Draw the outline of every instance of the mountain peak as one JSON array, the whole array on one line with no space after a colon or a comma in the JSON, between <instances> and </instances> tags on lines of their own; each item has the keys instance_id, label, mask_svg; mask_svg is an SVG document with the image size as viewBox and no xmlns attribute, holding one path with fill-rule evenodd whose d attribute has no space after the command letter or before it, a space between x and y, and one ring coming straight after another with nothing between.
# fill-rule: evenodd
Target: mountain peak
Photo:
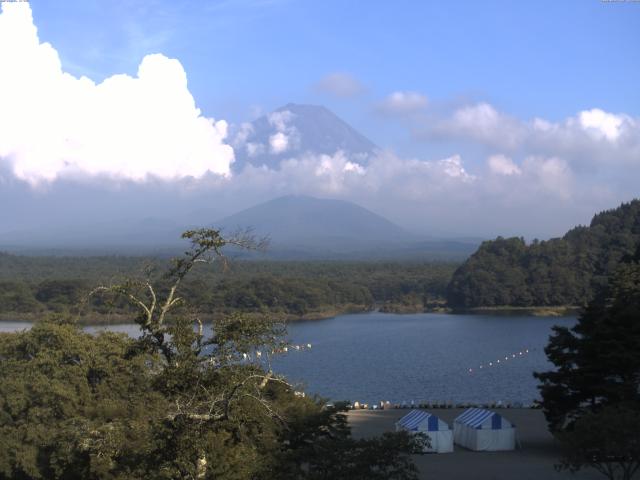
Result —
<instances>
[{"instance_id":1,"label":"mountain peak","mask_svg":"<svg viewBox=\"0 0 640 480\"><path fill-rule=\"evenodd\" d=\"M362 164L366 164L370 156L374 155L378 148L374 143L356 130L324 106L318 105L288 103L274 111L257 119L237 137L235 142L236 160L233 170L240 171L247 164L259 166L264 165L277 170L282 160L296 157L305 154L321 154L332 155L340 150Z\"/></svg>"},{"instance_id":2,"label":"mountain peak","mask_svg":"<svg viewBox=\"0 0 640 480\"><path fill-rule=\"evenodd\" d=\"M477 246L473 243L439 240L430 241L412 234L385 218L361 206L346 200L321 198L305 195L287 195L272 199L239 212L217 222L214 227L232 231L249 227L259 236L266 235L272 239L268 254L274 258L316 259L415 258L464 258Z\"/></svg>"},{"instance_id":3,"label":"mountain peak","mask_svg":"<svg viewBox=\"0 0 640 480\"><path fill-rule=\"evenodd\" d=\"M300 104L292 102L288 102L288 103L276 109L276 111L288 110L311 109L322 109L327 110L326 108L320 105L304 104Z\"/></svg>"},{"instance_id":4,"label":"mountain peak","mask_svg":"<svg viewBox=\"0 0 640 480\"><path fill-rule=\"evenodd\" d=\"M299 104L290 102L280 107L275 110L275 112L290 111L296 114L329 114L337 118L340 118L332 112L326 107L321 105L305 104Z\"/></svg>"}]
</instances>

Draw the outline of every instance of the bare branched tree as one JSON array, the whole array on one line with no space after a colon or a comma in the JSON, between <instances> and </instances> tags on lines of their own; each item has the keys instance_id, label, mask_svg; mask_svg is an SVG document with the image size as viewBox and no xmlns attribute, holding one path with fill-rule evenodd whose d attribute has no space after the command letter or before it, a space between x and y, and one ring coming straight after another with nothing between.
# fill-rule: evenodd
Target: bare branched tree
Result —
<instances>
[{"instance_id":1,"label":"bare branched tree","mask_svg":"<svg viewBox=\"0 0 640 480\"><path fill-rule=\"evenodd\" d=\"M163 280L169 283L168 293L161 299L157 287L152 283L151 276L153 270L149 265L145 270L147 275L143 281L130 279L122 283L107 286L101 285L90 292L89 297L102 293L110 293L125 298L138 312L136 319L142 330L144 339L152 346L160 350L169 362L172 358L172 352L165 342L168 326L166 320L171 311L184 304L184 298L178 295L179 288L184 279L198 263L211 264L218 260L226 271L229 261L222 251L224 247L236 247L244 250L263 251L268 247L268 237L257 238L250 229L240 230L225 238L219 230L203 228L184 232L181 238L190 240L190 247L182 257L172 259L170 268L165 274ZM198 342L200 347L203 337L203 323L197 315L194 320L199 326Z\"/></svg>"},{"instance_id":2,"label":"bare branched tree","mask_svg":"<svg viewBox=\"0 0 640 480\"><path fill-rule=\"evenodd\" d=\"M282 339L285 330L282 324L269 319L259 319L235 314L213 320L210 336L206 335L204 323L197 313L189 318L172 314L187 302L180 294L181 283L198 264L220 262L225 271L229 263L223 252L224 247L234 247L244 250L262 251L268 246L268 239L255 237L250 230L239 231L229 236L223 236L219 230L209 229L185 231L181 237L190 241L190 247L182 257L173 259L170 267L159 282L154 282L150 273L142 280L128 280L120 284L97 286L90 295L111 294L124 299L137 310L136 322L140 325L143 334L137 342L138 348L159 353L164 361L164 375L175 373L178 385L183 377L193 376L195 382L173 390L173 408L167 414L167 421L189 421L198 428L205 428L214 421L233 421L234 410L245 402L254 403L266 416L286 426L284 418L263 392L270 383L284 385L288 390L293 387L271 370L270 360L272 354L283 351L286 344ZM195 478L203 478L207 463L204 450L197 460ZM162 283L163 289L158 288L157 283Z\"/></svg>"},{"instance_id":3,"label":"bare branched tree","mask_svg":"<svg viewBox=\"0 0 640 480\"><path fill-rule=\"evenodd\" d=\"M226 247L235 247L245 250L264 251L268 245L268 237L256 238L250 229L238 231L226 237L218 230L204 228L184 232L181 237L190 241L190 247L182 257L172 259L170 268L164 275L162 280L168 283L167 292L162 294L151 278L152 268L146 268L147 277L143 280L128 280L119 284L97 286L89 296L108 293L121 297L137 310L136 321L142 329L141 345L161 353L168 365L175 365L177 355L175 344L167 341L172 327L167 321L169 315L179 307L185 305L185 300L179 293L180 285L197 264L220 262L225 271L230 263L222 251ZM206 420L228 417L230 404L237 398L243 396L240 391L254 380L262 390L270 380L284 382L274 376L270 366L270 353L281 351L284 344L280 339L285 331L280 324L259 319L248 319L238 315L234 315L217 320L210 338L205 340L204 323L197 314L190 319L198 326L192 347L203 363L220 368L231 365L236 365L261 346L265 352L262 357L268 366L268 372L263 375L252 373L237 383L226 397L206 395L207 413L193 414L193 418ZM173 416L181 415L195 405L195 398L177 404Z\"/></svg>"}]
</instances>

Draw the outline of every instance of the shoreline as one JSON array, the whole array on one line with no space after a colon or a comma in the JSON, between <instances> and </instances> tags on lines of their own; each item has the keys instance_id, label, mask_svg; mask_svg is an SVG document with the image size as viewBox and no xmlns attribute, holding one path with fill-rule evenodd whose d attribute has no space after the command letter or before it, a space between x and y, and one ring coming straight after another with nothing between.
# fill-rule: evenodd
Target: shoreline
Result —
<instances>
[{"instance_id":1,"label":"shoreline","mask_svg":"<svg viewBox=\"0 0 640 480\"><path fill-rule=\"evenodd\" d=\"M581 307L571 306L512 307L508 306L490 307L477 307L466 309L454 309L440 305L426 308L418 305L386 304L381 304L369 306L350 304L306 313L301 315L292 313L274 312L221 312L202 314L201 318L206 321L234 313L243 313L250 317L266 316L279 317L285 323L326 320L342 315L377 312L398 315L425 314L445 314L449 315L468 314L518 315L548 317L559 317L576 315L581 311ZM93 313L89 315L68 315L72 319L77 319L77 323L82 326L103 325L117 325L135 323L135 314L123 314L119 313L107 314L99 314ZM59 315L68 316L54 312L6 312L0 314L0 322L34 322Z\"/></svg>"},{"instance_id":2,"label":"shoreline","mask_svg":"<svg viewBox=\"0 0 640 480\"><path fill-rule=\"evenodd\" d=\"M48 311L43 312L10 312L0 313L0 322L24 322L33 323L48 318L52 319L58 316L71 319L80 326L118 325L135 323L135 314L123 314L119 313L107 314L101 314L93 313L88 315L64 314ZM375 308L353 305L349 305L342 308L329 308L300 315L296 314L279 312L221 312L201 314L200 318L204 321L210 321L219 317L236 313L244 314L249 317L260 317L269 316L281 319L284 323L304 321L312 321L329 319L342 315L373 312Z\"/></svg>"}]
</instances>

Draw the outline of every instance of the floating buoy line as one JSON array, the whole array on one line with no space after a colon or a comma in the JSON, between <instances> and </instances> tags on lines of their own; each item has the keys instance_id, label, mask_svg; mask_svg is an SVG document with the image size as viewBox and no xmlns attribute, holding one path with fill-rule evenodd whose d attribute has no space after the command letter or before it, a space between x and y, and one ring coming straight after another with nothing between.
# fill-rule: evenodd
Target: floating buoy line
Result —
<instances>
[{"instance_id":1,"label":"floating buoy line","mask_svg":"<svg viewBox=\"0 0 640 480\"><path fill-rule=\"evenodd\" d=\"M495 409L523 408L530 409L540 409L541 405L537 402L525 403L519 401L509 402L496 401L485 403L468 402L456 403L452 401L417 401L411 400L410 402L406 401L398 402L383 401L371 404L357 401L348 403L346 407L350 410L378 410L401 409L463 409L472 408ZM328 406L334 406L333 402L325 405Z\"/></svg>"},{"instance_id":2,"label":"floating buoy line","mask_svg":"<svg viewBox=\"0 0 640 480\"><path fill-rule=\"evenodd\" d=\"M526 348L516 352L506 355L495 360L489 361L481 364L476 368L471 367L467 370L470 375L480 370L484 370L500 366L505 364L508 362L517 360L529 354L531 350Z\"/></svg>"},{"instance_id":3,"label":"floating buoy line","mask_svg":"<svg viewBox=\"0 0 640 480\"><path fill-rule=\"evenodd\" d=\"M264 356L283 354L291 352L303 351L312 349L311 342L306 344L289 344L275 349L267 350L257 350L252 353L242 353L242 360L247 361L259 360Z\"/></svg>"}]
</instances>

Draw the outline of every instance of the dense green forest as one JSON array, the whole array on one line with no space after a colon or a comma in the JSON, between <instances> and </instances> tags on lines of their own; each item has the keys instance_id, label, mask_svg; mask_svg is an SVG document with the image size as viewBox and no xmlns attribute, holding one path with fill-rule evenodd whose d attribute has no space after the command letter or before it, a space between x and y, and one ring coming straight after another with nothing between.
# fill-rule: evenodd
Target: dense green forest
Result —
<instances>
[{"instance_id":1,"label":"dense green forest","mask_svg":"<svg viewBox=\"0 0 640 480\"><path fill-rule=\"evenodd\" d=\"M367 310L376 307L391 311L420 311L443 302L447 285L457 265L452 263L350 262L314 262L237 261L229 263L226 269L221 266L195 269L183 286L185 298L203 313L255 312L284 314L290 318L322 316L343 312ZM4 318L27 318L35 314L76 312L77 305L84 305L82 313L86 320L113 320L128 313L128 305L95 296L87 303L87 294L97 286L120 282L125 278L142 278L149 276L162 282L163 269L154 265L164 265L163 260L137 257L32 257L0 254L0 315Z\"/></svg>"},{"instance_id":2,"label":"dense green forest","mask_svg":"<svg viewBox=\"0 0 640 480\"><path fill-rule=\"evenodd\" d=\"M566 233L563 237L527 244L523 238L501 238L485 242L478 249L454 274L447 292L449 306L466 308L477 307L512 306L524 307L535 306L584 305L605 282L607 277L626 255L631 255L640 241L640 200L634 200L615 209L602 212L594 216L589 226L579 226Z\"/></svg>"},{"instance_id":3,"label":"dense green forest","mask_svg":"<svg viewBox=\"0 0 640 480\"><path fill-rule=\"evenodd\" d=\"M226 480L283 479L417 480L417 469L409 454L424 447L425 438L399 432L366 439L352 438L343 404L327 405L322 399L303 396L286 379L271 370L269 358L287 345L284 326L268 316L230 315L213 319L210 333L192 328L195 321L183 299L182 282L202 263L218 257L227 240L214 230L203 229L184 233L192 242L191 250L165 268L162 286L148 280L128 280L105 289L134 307L129 320L139 323L142 334L137 339L109 331L90 335L64 317L35 323L32 329L0 335L0 480L40 480L222 479ZM266 360L260 354L247 361L247 353L262 351ZM175 312L174 322L168 322L170 312Z\"/></svg>"}]
</instances>

